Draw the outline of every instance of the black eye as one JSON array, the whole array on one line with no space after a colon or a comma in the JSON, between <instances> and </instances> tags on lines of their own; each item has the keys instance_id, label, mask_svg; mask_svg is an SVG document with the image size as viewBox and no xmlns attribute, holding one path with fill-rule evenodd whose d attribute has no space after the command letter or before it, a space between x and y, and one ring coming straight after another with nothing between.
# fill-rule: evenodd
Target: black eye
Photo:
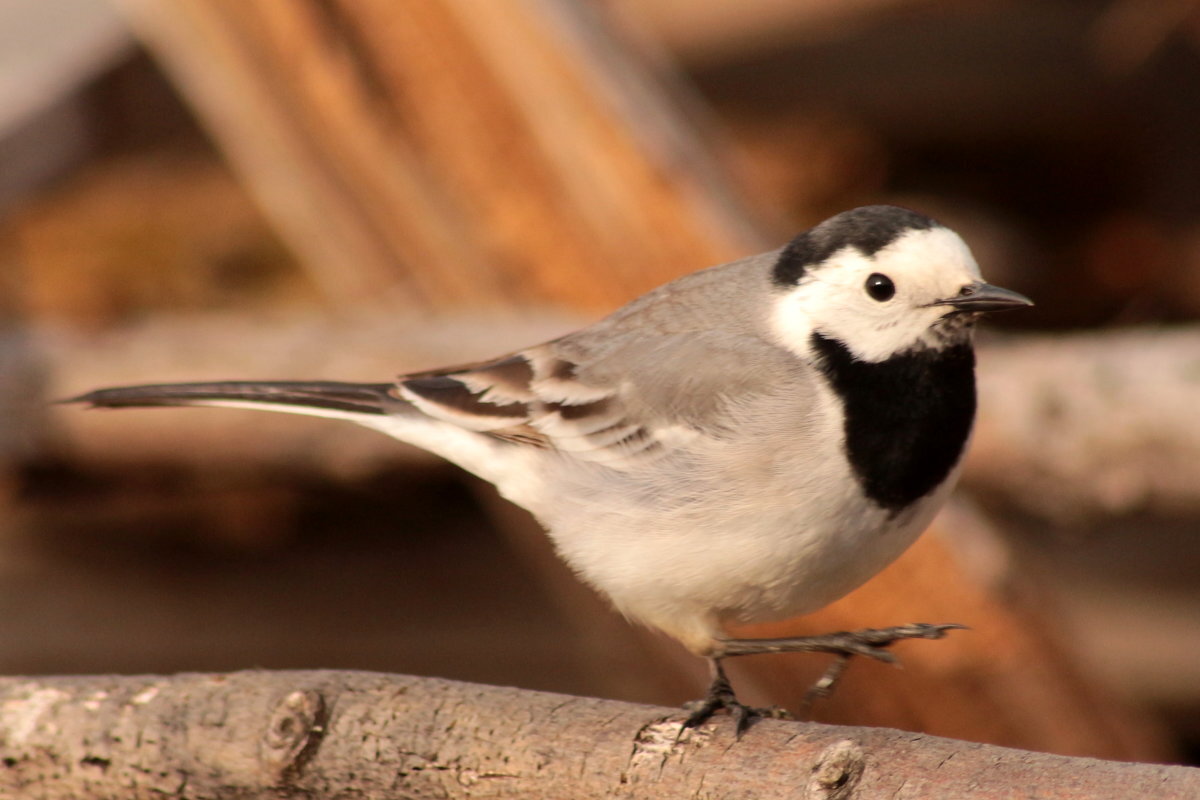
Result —
<instances>
[{"instance_id":1,"label":"black eye","mask_svg":"<svg viewBox=\"0 0 1200 800\"><path fill-rule=\"evenodd\" d=\"M884 302L892 298L895 293L895 286L891 279L885 275L878 273L873 273L867 279L865 285L865 289L870 296L877 301Z\"/></svg>"}]
</instances>

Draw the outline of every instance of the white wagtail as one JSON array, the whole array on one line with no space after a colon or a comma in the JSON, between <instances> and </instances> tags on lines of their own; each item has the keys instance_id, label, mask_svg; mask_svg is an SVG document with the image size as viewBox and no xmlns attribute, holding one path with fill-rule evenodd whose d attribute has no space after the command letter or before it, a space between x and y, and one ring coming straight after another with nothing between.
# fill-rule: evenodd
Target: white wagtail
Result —
<instances>
[{"instance_id":1,"label":"white wagtail","mask_svg":"<svg viewBox=\"0 0 1200 800\"><path fill-rule=\"evenodd\" d=\"M1025 296L984 283L971 253L957 234L922 214L892 206L869 206L842 213L799 235L780 249L694 273L655 289L588 328L495 360L403 376L388 383L292 382L224 382L105 388L74 399L99 407L206 405L259 408L352 420L438 454L491 482L543 523L563 560L628 618L662 630L711 663L713 682L707 698L693 705L689 724L698 724L722 707L736 715L739 733L755 711L738 703L720 664L726 656L814 650L892 660L885 647L904 638L938 638L953 625L920 624L818 636L766 640L730 638L723 625L785 618L817 610L851 591L898 557L926 527L957 479L976 410L972 329L981 313L1032 305Z\"/></svg>"}]
</instances>

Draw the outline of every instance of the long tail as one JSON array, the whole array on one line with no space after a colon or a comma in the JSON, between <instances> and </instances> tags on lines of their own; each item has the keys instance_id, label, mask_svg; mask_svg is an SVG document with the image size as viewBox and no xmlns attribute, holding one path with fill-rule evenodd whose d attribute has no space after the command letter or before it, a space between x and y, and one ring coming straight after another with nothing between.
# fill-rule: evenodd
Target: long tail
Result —
<instances>
[{"instance_id":1,"label":"long tail","mask_svg":"<svg viewBox=\"0 0 1200 800\"><path fill-rule=\"evenodd\" d=\"M63 401L67 403L86 403L93 407L109 408L200 405L250 407L259 406L274 410L291 410L301 413L335 412L336 416L361 414L384 415L408 405L395 394L396 384L367 384L321 381L282 381L276 382L233 381L229 382L157 384L100 389Z\"/></svg>"}]
</instances>

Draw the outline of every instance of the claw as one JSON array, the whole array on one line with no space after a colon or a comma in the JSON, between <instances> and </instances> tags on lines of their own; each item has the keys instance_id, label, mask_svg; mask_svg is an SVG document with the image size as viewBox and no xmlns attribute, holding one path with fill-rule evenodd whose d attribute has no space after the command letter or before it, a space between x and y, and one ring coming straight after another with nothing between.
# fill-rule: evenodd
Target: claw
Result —
<instances>
[{"instance_id":1,"label":"claw","mask_svg":"<svg viewBox=\"0 0 1200 800\"><path fill-rule=\"evenodd\" d=\"M684 709L690 713L683 725L684 729L698 727L707 721L719 710L726 710L735 722L735 736L739 741L756 719L762 718L781 719L792 719L792 715L786 710L776 706L765 708L758 708L745 705L738 700L718 660L712 660L712 667L714 676L707 695L704 699L685 704Z\"/></svg>"},{"instance_id":2,"label":"claw","mask_svg":"<svg viewBox=\"0 0 1200 800\"><path fill-rule=\"evenodd\" d=\"M695 728L705 723L719 710L726 710L735 723L735 736L739 741L755 720L762 718L775 719L794 719L793 715L785 709L775 706L764 708L753 707L742 703L731 693L720 698L710 697L686 704L684 709L691 713L683 723L683 728Z\"/></svg>"}]
</instances>

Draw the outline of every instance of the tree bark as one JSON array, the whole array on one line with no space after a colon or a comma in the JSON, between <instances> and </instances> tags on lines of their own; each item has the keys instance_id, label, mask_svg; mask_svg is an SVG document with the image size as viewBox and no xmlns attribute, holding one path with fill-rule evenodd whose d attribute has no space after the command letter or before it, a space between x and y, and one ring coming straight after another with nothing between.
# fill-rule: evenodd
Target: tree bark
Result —
<instances>
[{"instance_id":1,"label":"tree bark","mask_svg":"<svg viewBox=\"0 0 1200 800\"><path fill-rule=\"evenodd\" d=\"M1182 800L1200 795L1200 769L1067 758L879 729L762 720L736 741L731 720L720 716L696 731L682 731L680 710L413 677L359 672L309 671L155 676L0 678L0 794L48 799L377 797L382 798L743 797L774 798L1015 797Z\"/></svg>"}]
</instances>

